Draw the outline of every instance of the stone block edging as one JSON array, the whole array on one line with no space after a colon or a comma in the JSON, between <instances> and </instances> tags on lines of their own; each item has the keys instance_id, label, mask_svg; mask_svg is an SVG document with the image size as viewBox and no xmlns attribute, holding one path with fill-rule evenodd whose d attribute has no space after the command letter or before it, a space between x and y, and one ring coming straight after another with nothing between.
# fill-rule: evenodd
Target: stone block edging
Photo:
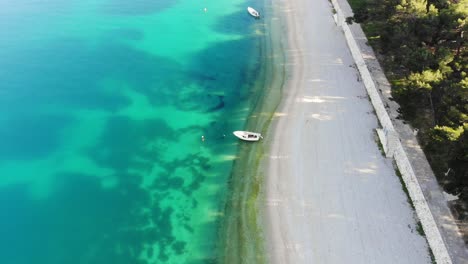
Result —
<instances>
[{"instance_id":1,"label":"stone block edging","mask_svg":"<svg viewBox=\"0 0 468 264\"><path fill-rule=\"evenodd\" d=\"M421 222L427 240L435 259L438 264L453 264L445 243L437 226L434 218L410 163L391 120L380 97L372 77L364 60L361 52L356 42L341 10L337 0L331 0L332 5L336 13L333 17L337 25L343 30L347 43L360 74L377 116L382 128L377 130L378 135L380 139L387 157L393 157L401 173L402 177L415 208L417 216Z\"/></svg>"}]
</instances>

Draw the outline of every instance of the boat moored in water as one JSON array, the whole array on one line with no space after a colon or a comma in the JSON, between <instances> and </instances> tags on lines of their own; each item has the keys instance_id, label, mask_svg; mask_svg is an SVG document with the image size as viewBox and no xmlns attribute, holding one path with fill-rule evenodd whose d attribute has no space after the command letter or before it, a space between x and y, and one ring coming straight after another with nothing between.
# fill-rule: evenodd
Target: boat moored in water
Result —
<instances>
[{"instance_id":1,"label":"boat moored in water","mask_svg":"<svg viewBox=\"0 0 468 264\"><path fill-rule=\"evenodd\" d=\"M254 9L255 8L249 7L248 6L247 10L250 14L251 15L256 18L259 18L260 16L259 12Z\"/></svg>"},{"instance_id":2,"label":"boat moored in water","mask_svg":"<svg viewBox=\"0 0 468 264\"><path fill-rule=\"evenodd\" d=\"M263 138L260 133L251 132L247 131L234 131L233 134L240 139L247 141L257 141Z\"/></svg>"}]
</instances>

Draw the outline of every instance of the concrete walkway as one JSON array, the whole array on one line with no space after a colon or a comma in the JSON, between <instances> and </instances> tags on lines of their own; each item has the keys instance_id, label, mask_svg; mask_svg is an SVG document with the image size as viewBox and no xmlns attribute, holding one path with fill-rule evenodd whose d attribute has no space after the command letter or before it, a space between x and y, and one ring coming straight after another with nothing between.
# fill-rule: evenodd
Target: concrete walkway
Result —
<instances>
[{"instance_id":1,"label":"concrete walkway","mask_svg":"<svg viewBox=\"0 0 468 264\"><path fill-rule=\"evenodd\" d=\"M333 19L330 3L326 0L288 0L276 8L285 16L287 24L283 36L287 37L285 70L287 75L281 104L272 121L273 133L266 134L265 141L272 142L265 155L267 166L263 168L266 180L265 220L269 263L307 264L311 263L338 264L346 263L359 264L365 263L392 264L431 264L426 239L416 232L417 222L393 167L392 160L382 156L375 141L374 131L379 125L363 83L358 80L356 69L352 67L355 62L344 35Z\"/></svg>"},{"instance_id":2,"label":"concrete walkway","mask_svg":"<svg viewBox=\"0 0 468 264\"><path fill-rule=\"evenodd\" d=\"M367 45L367 39L359 24L354 24L349 27L360 49L369 70L380 93L381 98L385 105L396 131L398 132L401 142L413 169L431 211L448 250L453 263L458 263L463 264L468 263L468 249L463 240L457 226L457 222L452 215L441 189L421 148L414 134L412 128L401 120L397 119L399 115L398 111L399 105L395 102L391 100L391 88L381 68L371 47ZM353 15L350 6L346 0L337 0L346 18Z\"/></svg>"}]
</instances>

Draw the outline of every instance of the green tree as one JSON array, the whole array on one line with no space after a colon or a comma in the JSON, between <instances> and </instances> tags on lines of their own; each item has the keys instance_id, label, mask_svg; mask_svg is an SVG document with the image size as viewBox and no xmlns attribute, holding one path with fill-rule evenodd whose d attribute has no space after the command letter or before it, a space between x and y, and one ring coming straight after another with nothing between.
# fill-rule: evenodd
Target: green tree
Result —
<instances>
[{"instance_id":1,"label":"green tree","mask_svg":"<svg viewBox=\"0 0 468 264\"><path fill-rule=\"evenodd\" d=\"M393 95L401 105L403 116L421 131L420 140L433 169L443 185L449 190L457 192L464 190L462 199L468 207L468 68L468 51L467 47L468 29L468 0L352 0L353 9L356 15L354 21L363 23L363 30L373 39L369 43L382 55L384 68L391 83ZM450 166L451 170L447 177L443 176Z\"/></svg>"}]
</instances>

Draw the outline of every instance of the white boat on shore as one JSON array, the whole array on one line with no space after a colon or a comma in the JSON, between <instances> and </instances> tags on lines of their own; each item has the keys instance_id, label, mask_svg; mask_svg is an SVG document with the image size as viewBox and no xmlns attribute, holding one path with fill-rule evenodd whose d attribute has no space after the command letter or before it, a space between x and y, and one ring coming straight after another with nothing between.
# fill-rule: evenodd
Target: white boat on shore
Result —
<instances>
[{"instance_id":1,"label":"white boat on shore","mask_svg":"<svg viewBox=\"0 0 468 264\"><path fill-rule=\"evenodd\" d=\"M260 133L251 132L247 131L234 131L233 134L240 139L247 141L257 141L263 138Z\"/></svg>"},{"instance_id":2,"label":"white boat on shore","mask_svg":"<svg viewBox=\"0 0 468 264\"><path fill-rule=\"evenodd\" d=\"M256 18L259 18L260 16L259 12L254 9L255 8L249 7L248 6L247 10L250 14L251 15Z\"/></svg>"}]
</instances>

